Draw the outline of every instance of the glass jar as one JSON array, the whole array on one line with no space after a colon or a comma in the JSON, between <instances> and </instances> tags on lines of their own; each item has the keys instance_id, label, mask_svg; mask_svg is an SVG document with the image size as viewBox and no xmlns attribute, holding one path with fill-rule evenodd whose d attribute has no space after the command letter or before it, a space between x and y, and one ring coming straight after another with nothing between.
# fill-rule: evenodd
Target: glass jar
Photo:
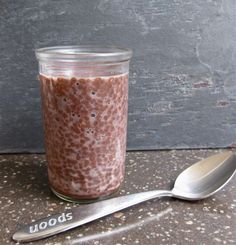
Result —
<instances>
[{"instance_id":1,"label":"glass jar","mask_svg":"<svg viewBox=\"0 0 236 245\"><path fill-rule=\"evenodd\" d=\"M132 54L132 50L110 46L101 47L96 46L60 46L37 49L36 56L39 62L39 72L44 128L46 154L50 187L57 196L67 201L88 202L107 197L118 190L124 178L124 168L126 148L127 115L128 105L128 85L129 63Z\"/></svg>"}]
</instances>

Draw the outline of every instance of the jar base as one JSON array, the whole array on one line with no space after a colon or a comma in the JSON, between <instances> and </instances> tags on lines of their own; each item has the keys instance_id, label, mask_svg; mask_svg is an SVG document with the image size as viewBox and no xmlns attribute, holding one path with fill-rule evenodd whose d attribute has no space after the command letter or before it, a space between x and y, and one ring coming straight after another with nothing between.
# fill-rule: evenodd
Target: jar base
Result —
<instances>
[{"instance_id":1,"label":"jar base","mask_svg":"<svg viewBox=\"0 0 236 245\"><path fill-rule=\"evenodd\" d=\"M70 197L65 195L58 192L54 189L51 187L50 186L51 191L58 197L63 200L69 202L81 204L86 204L96 202L98 201L107 199L113 197L120 191L120 187L119 187L116 189L111 193L105 196L94 198L89 199L89 198L82 199Z\"/></svg>"}]
</instances>

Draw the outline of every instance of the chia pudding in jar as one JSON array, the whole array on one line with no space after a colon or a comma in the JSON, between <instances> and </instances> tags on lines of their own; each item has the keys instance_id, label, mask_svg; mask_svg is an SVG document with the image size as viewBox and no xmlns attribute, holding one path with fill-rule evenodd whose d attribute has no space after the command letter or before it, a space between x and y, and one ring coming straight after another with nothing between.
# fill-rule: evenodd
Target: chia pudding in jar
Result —
<instances>
[{"instance_id":1,"label":"chia pudding in jar","mask_svg":"<svg viewBox=\"0 0 236 245\"><path fill-rule=\"evenodd\" d=\"M128 83L129 61L132 55L131 50L110 46L105 47L89 46L67 46L63 47L56 47L44 48L36 50L36 55L39 61L40 82L43 117L48 175L50 186L53 192L61 198L68 201L89 202L109 196L118 190L124 178L124 169L126 146L127 116L128 106Z\"/></svg>"}]
</instances>

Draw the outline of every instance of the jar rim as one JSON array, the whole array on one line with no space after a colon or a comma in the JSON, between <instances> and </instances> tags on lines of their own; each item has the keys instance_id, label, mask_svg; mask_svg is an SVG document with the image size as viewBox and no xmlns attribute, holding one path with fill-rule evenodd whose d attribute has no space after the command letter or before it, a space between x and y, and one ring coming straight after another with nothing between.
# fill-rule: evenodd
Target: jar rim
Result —
<instances>
[{"instance_id":1,"label":"jar rim","mask_svg":"<svg viewBox=\"0 0 236 245\"><path fill-rule=\"evenodd\" d=\"M35 50L36 58L40 61L52 61L75 62L107 62L109 63L127 61L132 57L132 49L124 48L116 46L107 46L85 45L79 45L75 46L56 46L40 48Z\"/></svg>"}]
</instances>

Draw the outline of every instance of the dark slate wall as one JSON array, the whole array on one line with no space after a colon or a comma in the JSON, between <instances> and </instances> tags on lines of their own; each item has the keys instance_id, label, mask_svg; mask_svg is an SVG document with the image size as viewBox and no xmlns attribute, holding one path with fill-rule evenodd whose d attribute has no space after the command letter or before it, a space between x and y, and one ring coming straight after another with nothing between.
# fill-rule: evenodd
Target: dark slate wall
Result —
<instances>
[{"instance_id":1,"label":"dark slate wall","mask_svg":"<svg viewBox=\"0 0 236 245\"><path fill-rule=\"evenodd\" d=\"M139 0L134 1L130 0L67 1L61 0L53 1L47 0L33 1L29 0L7 1L0 0L0 148L0 152L38 152L43 150L43 140L39 93L39 85L37 79L37 63L34 56L34 48L55 45L86 44L112 44L130 47L134 50L134 56L131 63L130 86L128 144L129 149L197 148L202 147L223 147L232 145L236 140L236 0L197 0L151 0L147 1Z\"/></svg>"}]
</instances>

